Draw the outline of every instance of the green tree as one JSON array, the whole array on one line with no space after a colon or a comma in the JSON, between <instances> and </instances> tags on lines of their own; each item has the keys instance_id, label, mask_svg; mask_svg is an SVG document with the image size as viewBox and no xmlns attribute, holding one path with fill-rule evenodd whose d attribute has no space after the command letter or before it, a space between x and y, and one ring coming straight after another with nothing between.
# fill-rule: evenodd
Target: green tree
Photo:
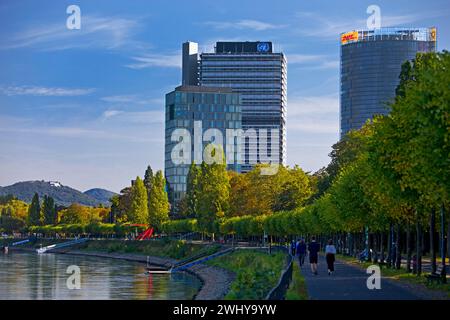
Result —
<instances>
[{"instance_id":1,"label":"green tree","mask_svg":"<svg viewBox=\"0 0 450 320\"><path fill-rule=\"evenodd\" d=\"M165 178L164 177L162 171L157 171L156 175L153 177L152 186L150 193L149 206L149 222L152 227L159 231L164 223L169 219L168 215L170 207L166 190Z\"/></svg>"},{"instance_id":2,"label":"green tree","mask_svg":"<svg viewBox=\"0 0 450 320\"><path fill-rule=\"evenodd\" d=\"M43 221L44 225L51 225L56 224L57 220L57 215L55 203L53 198L49 196L45 195L44 198L42 207L43 215Z\"/></svg>"},{"instance_id":3,"label":"green tree","mask_svg":"<svg viewBox=\"0 0 450 320\"><path fill-rule=\"evenodd\" d=\"M152 184L154 176L153 171L150 165L149 165L146 170L144 175L144 179L143 181L145 186L148 191L149 194L152 187Z\"/></svg>"},{"instance_id":4,"label":"green tree","mask_svg":"<svg viewBox=\"0 0 450 320\"><path fill-rule=\"evenodd\" d=\"M114 195L110 200L111 204L111 208L110 215L108 221L111 223L124 223L128 222L129 218L128 216L131 209L131 187L126 187L120 191L120 195Z\"/></svg>"},{"instance_id":5,"label":"green tree","mask_svg":"<svg viewBox=\"0 0 450 320\"><path fill-rule=\"evenodd\" d=\"M187 185L185 201L187 211L186 214L189 217L194 217L198 211L198 199L199 201L201 191L200 186L201 171L198 165L197 166L193 161L189 169L187 177Z\"/></svg>"},{"instance_id":6,"label":"green tree","mask_svg":"<svg viewBox=\"0 0 450 320\"><path fill-rule=\"evenodd\" d=\"M144 181L143 179L144 185L147 191L148 209L150 212L150 195L152 188L154 176L153 171L150 165L149 165L146 170L144 176Z\"/></svg>"},{"instance_id":7,"label":"green tree","mask_svg":"<svg viewBox=\"0 0 450 320\"><path fill-rule=\"evenodd\" d=\"M120 203L120 195L114 195L109 200L111 204L109 217L108 218L108 222L111 223L116 223L117 220L120 216L120 207L119 209Z\"/></svg>"},{"instance_id":8,"label":"green tree","mask_svg":"<svg viewBox=\"0 0 450 320\"><path fill-rule=\"evenodd\" d=\"M15 231L20 231L25 225L25 221L13 213L13 208L10 206L6 206L1 209L0 218L0 227L4 232L11 233Z\"/></svg>"},{"instance_id":9,"label":"green tree","mask_svg":"<svg viewBox=\"0 0 450 320\"><path fill-rule=\"evenodd\" d=\"M42 220L41 213L41 208L39 200L39 194L35 193L32 199L31 205L30 205L28 213L28 217L27 222L29 226L37 225L41 225Z\"/></svg>"},{"instance_id":10,"label":"green tree","mask_svg":"<svg viewBox=\"0 0 450 320\"><path fill-rule=\"evenodd\" d=\"M420 215L422 207L430 213L430 234L435 235L434 219L437 207L449 207L450 153L450 123L448 115L450 110L450 52L418 54L412 62L407 62L403 65L396 97L390 114L379 127L375 141L381 162L391 171L401 190L408 194L415 194L420 205L415 206L417 224L422 220ZM430 242L432 257L432 271L436 269L434 236L430 236ZM418 236L420 233L420 224L416 225ZM441 220L445 222L443 210ZM417 245L418 258L420 249ZM442 237L445 232L440 232Z\"/></svg>"},{"instance_id":11,"label":"green tree","mask_svg":"<svg viewBox=\"0 0 450 320\"><path fill-rule=\"evenodd\" d=\"M66 209L60 211L60 223L63 224L86 224L90 222L90 212L89 208L81 205L77 203L73 203Z\"/></svg>"},{"instance_id":12,"label":"green tree","mask_svg":"<svg viewBox=\"0 0 450 320\"><path fill-rule=\"evenodd\" d=\"M300 167L296 166L291 169L280 166L277 174L272 177L274 186L273 193L274 198L272 207L274 211L292 210L299 207L303 206L311 195L312 193L312 189L310 185L310 179Z\"/></svg>"},{"instance_id":13,"label":"green tree","mask_svg":"<svg viewBox=\"0 0 450 320\"><path fill-rule=\"evenodd\" d=\"M128 214L128 218L129 222L133 223L142 224L148 224L149 219L148 204L148 200L147 191L145 187L142 179L138 176L135 181L131 188L130 201L131 201L130 210Z\"/></svg>"},{"instance_id":14,"label":"green tree","mask_svg":"<svg viewBox=\"0 0 450 320\"><path fill-rule=\"evenodd\" d=\"M232 186L230 194L230 209L229 216L236 216L251 215L255 216L260 215L267 215L272 213L276 192L275 187L278 191L280 186L277 186L274 177L270 175L263 175L260 170L267 165L257 164L250 172L239 175L232 174L230 184ZM281 165L278 172L282 169Z\"/></svg>"},{"instance_id":15,"label":"green tree","mask_svg":"<svg viewBox=\"0 0 450 320\"><path fill-rule=\"evenodd\" d=\"M229 177L227 173L225 161L221 163L215 162L209 165L204 162L201 164L200 185L201 192L199 193L197 217L199 229L213 234L218 231L218 224L224 217L229 208L230 186Z\"/></svg>"}]
</instances>

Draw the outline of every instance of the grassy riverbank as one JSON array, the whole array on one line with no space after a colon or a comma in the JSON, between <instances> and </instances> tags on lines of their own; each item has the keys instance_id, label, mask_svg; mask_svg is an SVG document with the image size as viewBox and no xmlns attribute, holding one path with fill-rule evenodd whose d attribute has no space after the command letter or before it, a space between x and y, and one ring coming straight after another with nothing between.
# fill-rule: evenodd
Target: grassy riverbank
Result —
<instances>
[{"instance_id":1,"label":"grassy riverbank","mask_svg":"<svg viewBox=\"0 0 450 320\"><path fill-rule=\"evenodd\" d=\"M117 253L135 254L177 259L182 259L193 256L201 252L212 253L216 252L220 247L217 245L213 245L207 246L203 244L194 244L181 240L158 239L156 240L143 241L123 240L92 240L69 248L73 249L90 252ZM21 245L20 247L36 248L62 242L65 242L69 240L57 239L37 239L37 242Z\"/></svg>"},{"instance_id":2,"label":"grassy riverbank","mask_svg":"<svg viewBox=\"0 0 450 320\"><path fill-rule=\"evenodd\" d=\"M293 272L292 281L287 291L286 296L286 300L308 300L308 296L307 291L305 279L301 273L300 267L296 261L294 261L293 264Z\"/></svg>"},{"instance_id":3,"label":"grassy riverbank","mask_svg":"<svg viewBox=\"0 0 450 320\"><path fill-rule=\"evenodd\" d=\"M202 252L214 253L219 247L215 245L211 246L207 246L200 244L195 244L189 243L183 240L161 240L139 241L102 240L100 241L90 241L81 245L76 249L96 252L119 253L128 253L178 259L182 259L193 256Z\"/></svg>"},{"instance_id":4,"label":"grassy riverbank","mask_svg":"<svg viewBox=\"0 0 450 320\"><path fill-rule=\"evenodd\" d=\"M264 252L253 250L239 250L232 253L207 262L208 265L216 266L226 269L235 273L236 277L232 284L229 292L224 299L240 299L238 300L264 299L268 293L277 283L286 262L286 254L281 252L277 252L270 255Z\"/></svg>"}]
</instances>

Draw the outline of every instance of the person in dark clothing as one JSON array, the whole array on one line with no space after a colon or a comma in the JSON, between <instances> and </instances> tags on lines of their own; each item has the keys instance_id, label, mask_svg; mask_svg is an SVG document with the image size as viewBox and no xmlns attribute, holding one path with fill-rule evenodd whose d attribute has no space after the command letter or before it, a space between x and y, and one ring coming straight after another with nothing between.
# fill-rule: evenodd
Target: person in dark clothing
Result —
<instances>
[{"instance_id":1,"label":"person in dark clothing","mask_svg":"<svg viewBox=\"0 0 450 320\"><path fill-rule=\"evenodd\" d=\"M334 247L333 242L331 239L328 241L328 245L327 245L325 250L327 266L328 266L328 274L330 275L334 274L334 264L335 260L336 250L335 245Z\"/></svg>"},{"instance_id":2,"label":"person in dark clothing","mask_svg":"<svg viewBox=\"0 0 450 320\"><path fill-rule=\"evenodd\" d=\"M296 251L297 251L300 267L302 267L304 263L304 259L306 254L307 247L305 242L304 239L300 239L302 240L298 241Z\"/></svg>"},{"instance_id":3,"label":"person in dark clothing","mask_svg":"<svg viewBox=\"0 0 450 320\"><path fill-rule=\"evenodd\" d=\"M308 245L309 257L311 268L312 273L315 275L319 274L318 273L317 271L318 257L318 253L320 250L320 246L316 241L315 237L313 237L312 236L311 241Z\"/></svg>"},{"instance_id":4,"label":"person in dark clothing","mask_svg":"<svg viewBox=\"0 0 450 320\"><path fill-rule=\"evenodd\" d=\"M296 243L293 239L291 242L291 255L294 256L296 255Z\"/></svg>"}]
</instances>

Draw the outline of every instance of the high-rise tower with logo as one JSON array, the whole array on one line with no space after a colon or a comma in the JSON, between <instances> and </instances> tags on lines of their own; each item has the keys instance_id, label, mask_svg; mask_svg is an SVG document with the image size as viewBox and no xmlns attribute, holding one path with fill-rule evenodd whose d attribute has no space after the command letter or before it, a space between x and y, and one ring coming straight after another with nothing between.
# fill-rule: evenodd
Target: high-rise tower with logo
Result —
<instances>
[{"instance_id":1,"label":"high-rise tower with logo","mask_svg":"<svg viewBox=\"0 0 450 320\"><path fill-rule=\"evenodd\" d=\"M395 90L398 85L401 66L405 61L414 59L418 52L432 52L436 50L436 28L381 28L379 29L353 31L341 34L340 105L340 131L341 139L349 130L358 129L369 119L378 114L385 114L389 113L388 103L392 101L395 96Z\"/></svg>"},{"instance_id":2,"label":"high-rise tower with logo","mask_svg":"<svg viewBox=\"0 0 450 320\"><path fill-rule=\"evenodd\" d=\"M240 94L242 110L242 127L244 134L242 143L243 147L241 172L247 172L257 163L286 164L286 116L287 94L287 62L284 54L280 52L274 52L272 42L256 41L258 42L217 42L213 53L201 53L199 57L199 80L198 85L206 87L227 87ZM183 70L192 70L194 69L184 65ZM195 79L195 76L185 76L186 79ZM191 44L190 47L195 49L191 52L196 53L195 46ZM186 45L186 55L188 55L188 45ZM191 66L197 63L191 60Z\"/></svg>"}]
</instances>

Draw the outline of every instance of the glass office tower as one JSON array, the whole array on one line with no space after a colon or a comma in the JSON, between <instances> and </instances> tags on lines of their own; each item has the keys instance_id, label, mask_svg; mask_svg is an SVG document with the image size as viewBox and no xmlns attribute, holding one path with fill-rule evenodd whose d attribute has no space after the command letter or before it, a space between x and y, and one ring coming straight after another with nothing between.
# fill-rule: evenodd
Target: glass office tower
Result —
<instances>
[{"instance_id":1,"label":"glass office tower","mask_svg":"<svg viewBox=\"0 0 450 320\"><path fill-rule=\"evenodd\" d=\"M358 129L368 120L377 114L387 114L389 109L387 105L395 96L395 91L399 81L401 66L405 61L414 59L417 52L431 52L436 50L436 28L381 28L380 29L361 31L353 31L341 34L341 61L340 84L340 131L341 139L349 130Z\"/></svg>"},{"instance_id":2,"label":"glass office tower","mask_svg":"<svg viewBox=\"0 0 450 320\"><path fill-rule=\"evenodd\" d=\"M286 59L283 53L273 53L272 42L217 42L214 53L200 53L200 68L199 81L201 86L228 87L240 94L242 105L242 128L247 134L243 141L244 145L242 172L250 171L255 163L268 163L285 164L286 158L286 115L287 93L287 66ZM276 136L271 135L272 129L276 132Z\"/></svg>"},{"instance_id":3,"label":"glass office tower","mask_svg":"<svg viewBox=\"0 0 450 320\"><path fill-rule=\"evenodd\" d=\"M190 164L194 161L199 164L204 160L208 163L203 156L205 148L211 142L222 145L226 158L227 169L240 172L240 160L238 155L241 147L240 140L237 135L227 136L230 132L235 133L242 129L241 120L241 109L239 93L234 93L228 88L218 88L195 86L180 86L166 95L165 116L165 175L168 185L169 200L173 205L184 197L186 190L187 176ZM181 150L182 143L187 143L188 147ZM222 138L222 142L217 135L218 130Z\"/></svg>"}]
</instances>

